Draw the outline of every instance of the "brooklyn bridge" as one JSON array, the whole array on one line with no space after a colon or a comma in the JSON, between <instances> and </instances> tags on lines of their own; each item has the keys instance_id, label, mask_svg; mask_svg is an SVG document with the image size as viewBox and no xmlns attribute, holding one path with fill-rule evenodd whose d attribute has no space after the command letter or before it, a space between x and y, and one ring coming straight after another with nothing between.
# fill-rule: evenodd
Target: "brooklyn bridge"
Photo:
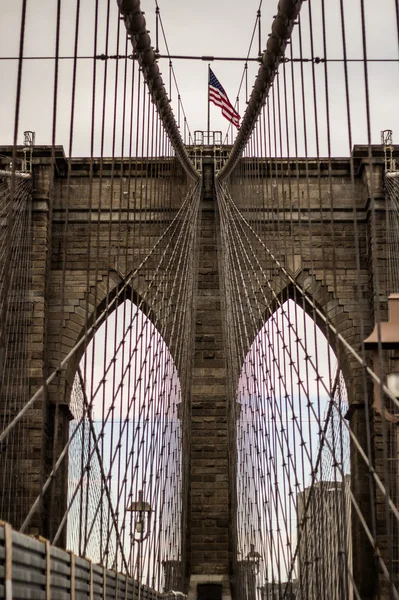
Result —
<instances>
[{"instance_id":1,"label":"brooklyn bridge","mask_svg":"<svg viewBox=\"0 0 399 600\"><path fill-rule=\"evenodd\" d=\"M399 129L399 0L291 0L192 4L159 0L45 0L41 3L1 0L0 60L0 598L47 600L151 600L179 598L190 600L397 600L399 596L399 149L392 140Z\"/></svg>"}]
</instances>

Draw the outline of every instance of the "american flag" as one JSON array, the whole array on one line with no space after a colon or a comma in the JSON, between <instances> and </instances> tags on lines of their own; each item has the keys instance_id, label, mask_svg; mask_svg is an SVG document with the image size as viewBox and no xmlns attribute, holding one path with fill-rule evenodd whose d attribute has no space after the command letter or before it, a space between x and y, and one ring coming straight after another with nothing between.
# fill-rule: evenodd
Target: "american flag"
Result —
<instances>
[{"instance_id":1,"label":"american flag","mask_svg":"<svg viewBox=\"0 0 399 600\"><path fill-rule=\"evenodd\" d=\"M234 125L239 129L240 123L240 117L238 113L231 104L223 87L216 77L211 69L209 69L209 100L221 108L223 116Z\"/></svg>"}]
</instances>

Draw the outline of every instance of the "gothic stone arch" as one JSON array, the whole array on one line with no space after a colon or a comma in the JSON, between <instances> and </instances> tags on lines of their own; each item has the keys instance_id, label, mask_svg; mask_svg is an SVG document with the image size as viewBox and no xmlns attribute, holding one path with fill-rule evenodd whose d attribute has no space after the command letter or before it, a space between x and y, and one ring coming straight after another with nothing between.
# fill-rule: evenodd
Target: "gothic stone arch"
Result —
<instances>
[{"instance_id":1,"label":"gothic stone arch","mask_svg":"<svg viewBox=\"0 0 399 600\"><path fill-rule=\"evenodd\" d=\"M164 231L179 209L188 190L188 180L174 159L155 161L96 159L72 159L68 164L62 147L55 147L53 162L51 146L35 146L33 157L33 190L31 204L32 285L29 294L32 310L29 335L29 379L25 397L30 398L42 385L45 379L70 352L107 294L111 296L131 272L135 270ZM52 385L47 387L35 404L25 438L32 459L30 465L31 474L29 488L16 493L16 506L20 497L25 512L39 495L42 483L51 471L51 467L68 435L69 412L66 370L61 370ZM56 481L52 500L49 492L32 520L27 533L39 533L51 539L59 524L65 508L67 473L63 466ZM145 291L159 257L155 257L146 263L145 273L138 274L133 284L137 298L145 298L145 311L161 331L168 345L169 316L160 314L156 299ZM147 219L143 221L137 206L147 210ZM21 523L11 515L12 526L19 528ZM2 153L12 155L12 147L2 147ZM58 540L61 546L65 544L65 535ZM54 414L57 413L58 428L56 432Z\"/></svg>"}]
</instances>

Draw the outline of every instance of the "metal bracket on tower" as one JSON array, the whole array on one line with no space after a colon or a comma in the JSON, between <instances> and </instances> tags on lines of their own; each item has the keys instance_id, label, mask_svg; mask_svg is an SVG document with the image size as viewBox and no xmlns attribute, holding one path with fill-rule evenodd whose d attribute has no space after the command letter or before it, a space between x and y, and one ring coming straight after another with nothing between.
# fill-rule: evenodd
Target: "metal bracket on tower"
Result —
<instances>
[{"instance_id":1,"label":"metal bracket on tower","mask_svg":"<svg viewBox=\"0 0 399 600\"><path fill-rule=\"evenodd\" d=\"M392 130L382 130L381 133L381 142L384 148L384 158L385 172L393 172L398 170L397 168L395 159L393 157L394 146L393 145L393 134Z\"/></svg>"},{"instance_id":2,"label":"metal bracket on tower","mask_svg":"<svg viewBox=\"0 0 399 600\"><path fill-rule=\"evenodd\" d=\"M23 162L22 171L26 173L32 173L33 151L33 147L35 143L35 132L31 131L25 131L24 134Z\"/></svg>"}]
</instances>

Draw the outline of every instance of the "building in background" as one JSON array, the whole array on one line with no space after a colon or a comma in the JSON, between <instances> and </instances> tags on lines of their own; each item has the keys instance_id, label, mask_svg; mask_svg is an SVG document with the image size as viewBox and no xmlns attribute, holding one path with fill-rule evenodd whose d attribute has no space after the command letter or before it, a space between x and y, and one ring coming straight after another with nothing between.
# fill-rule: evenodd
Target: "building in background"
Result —
<instances>
[{"instance_id":1,"label":"building in background","mask_svg":"<svg viewBox=\"0 0 399 600\"><path fill-rule=\"evenodd\" d=\"M345 475L343 481L320 481L297 495L297 513L299 548L298 559L298 585L297 598L305 598L309 600L315 600L321 597L323 590L330 589L329 596L330 600L338 600L343 597L353 600L352 569L351 509L350 496L350 475Z\"/></svg>"}]
</instances>

